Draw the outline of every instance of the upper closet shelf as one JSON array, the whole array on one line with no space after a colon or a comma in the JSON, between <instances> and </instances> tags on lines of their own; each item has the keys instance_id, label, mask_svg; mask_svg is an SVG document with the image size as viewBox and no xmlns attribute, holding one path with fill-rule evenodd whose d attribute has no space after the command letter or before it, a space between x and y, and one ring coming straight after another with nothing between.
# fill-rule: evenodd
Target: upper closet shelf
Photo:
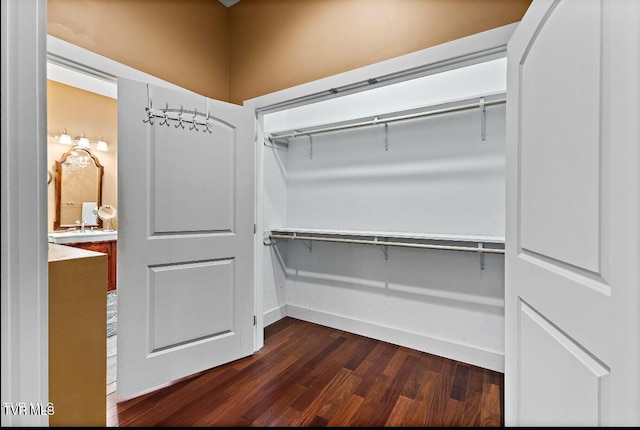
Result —
<instances>
[{"instance_id":1,"label":"upper closet shelf","mask_svg":"<svg viewBox=\"0 0 640 430\"><path fill-rule=\"evenodd\" d=\"M502 104L506 103L506 92L478 97L468 98L414 109L378 115L299 129L274 132L265 137L264 144L275 149L288 149L289 139L304 136L311 136L324 133L378 125L385 125L385 129L389 123L404 121L448 113L473 109L479 109L480 134L481 140L485 141L486 123L485 110L487 106Z\"/></svg>"}]
</instances>

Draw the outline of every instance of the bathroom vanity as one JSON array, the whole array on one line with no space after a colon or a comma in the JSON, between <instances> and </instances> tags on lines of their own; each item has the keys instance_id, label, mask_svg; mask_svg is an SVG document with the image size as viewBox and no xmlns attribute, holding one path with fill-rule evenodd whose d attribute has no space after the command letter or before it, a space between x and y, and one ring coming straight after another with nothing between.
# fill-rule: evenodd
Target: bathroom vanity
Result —
<instances>
[{"instance_id":1,"label":"bathroom vanity","mask_svg":"<svg viewBox=\"0 0 640 430\"><path fill-rule=\"evenodd\" d=\"M53 232L48 234L48 239L49 243L60 244L76 248L103 253L107 255L107 291L111 291L116 290L117 284L117 231L91 230L87 230L83 232L76 230L73 231Z\"/></svg>"},{"instance_id":2,"label":"bathroom vanity","mask_svg":"<svg viewBox=\"0 0 640 430\"><path fill-rule=\"evenodd\" d=\"M97 215L102 205L102 181L104 173L104 169L97 157L90 149L80 147L76 145L61 155L60 159L55 161L55 217L51 225L54 231L48 234L48 242L107 254L107 291L117 290L117 232L112 230L110 222L103 226L102 218ZM115 210L109 206L113 211L113 218L115 218Z\"/></svg>"}]
</instances>

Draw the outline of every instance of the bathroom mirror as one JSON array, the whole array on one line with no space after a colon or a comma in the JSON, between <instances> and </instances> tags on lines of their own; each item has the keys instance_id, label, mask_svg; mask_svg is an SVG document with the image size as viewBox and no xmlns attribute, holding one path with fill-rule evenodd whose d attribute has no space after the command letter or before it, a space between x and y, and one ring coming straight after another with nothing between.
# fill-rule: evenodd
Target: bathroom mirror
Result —
<instances>
[{"instance_id":1,"label":"bathroom mirror","mask_svg":"<svg viewBox=\"0 0 640 430\"><path fill-rule=\"evenodd\" d=\"M62 155L60 159L56 161L56 217L54 223L54 230L79 227L98 227L103 224L97 215L98 208L102 206L102 187L103 167L96 156L87 148L74 147Z\"/></svg>"}]
</instances>

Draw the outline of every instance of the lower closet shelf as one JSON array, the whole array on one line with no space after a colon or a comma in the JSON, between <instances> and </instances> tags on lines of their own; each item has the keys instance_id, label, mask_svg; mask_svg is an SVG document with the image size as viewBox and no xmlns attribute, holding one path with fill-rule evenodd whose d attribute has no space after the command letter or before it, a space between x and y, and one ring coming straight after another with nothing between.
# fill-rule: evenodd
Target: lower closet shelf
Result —
<instances>
[{"instance_id":1,"label":"lower closet shelf","mask_svg":"<svg viewBox=\"0 0 640 430\"><path fill-rule=\"evenodd\" d=\"M379 232L348 230L334 230L291 228L277 228L267 232L263 235L263 243L268 246L278 240L320 241L325 242L373 245L384 247L390 246L423 249L434 249L441 250L499 254L504 254L504 238L492 236L446 235L440 234Z\"/></svg>"}]
</instances>

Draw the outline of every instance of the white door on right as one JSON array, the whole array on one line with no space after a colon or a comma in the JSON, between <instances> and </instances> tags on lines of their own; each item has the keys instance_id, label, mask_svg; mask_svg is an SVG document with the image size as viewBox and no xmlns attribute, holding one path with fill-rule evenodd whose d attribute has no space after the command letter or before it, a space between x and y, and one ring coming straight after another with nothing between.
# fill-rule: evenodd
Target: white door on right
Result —
<instances>
[{"instance_id":1,"label":"white door on right","mask_svg":"<svg viewBox=\"0 0 640 430\"><path fill-rule=\"evenodd\" d=\"M506 287L505 420L506 426L591 426L640 425L640 0L534 0L508 45Z\"/></svg>"}]
</instances>

